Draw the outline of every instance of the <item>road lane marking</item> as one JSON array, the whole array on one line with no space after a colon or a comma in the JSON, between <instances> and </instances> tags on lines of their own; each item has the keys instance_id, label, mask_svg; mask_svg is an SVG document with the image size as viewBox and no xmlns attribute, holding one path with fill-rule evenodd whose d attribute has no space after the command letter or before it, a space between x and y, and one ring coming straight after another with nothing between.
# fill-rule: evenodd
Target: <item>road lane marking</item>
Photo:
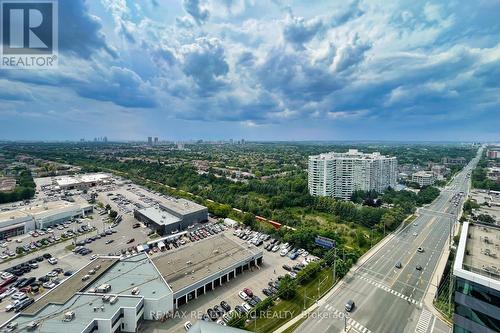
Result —
<instances>
[{"instance_id":1,"label":"road lane marking","mask_svg":"<svg viewBox=\"0 0 500 333\"><path fill-rule=\"evenodd\" d=\"M418 307L422 307L422 303L414 299L396 291L392 289L387 286L383 285L364 276L359 275L358 278L359 278L371 284L376 287L385 291L395 296L411 303L412 304L416 305Z\"/></svg>"},{"instance_id":2,"label":"road lane marking","mask_svg":"<svg viewBox=\"0 0 500 333\"><path fill-rule=\"evenodd\" d=\"M433 317L432 313L428 311L425 309L423 309L416 327L415 333L425 333L428 331L430 322Z\"/></svg>"}]
</instances>

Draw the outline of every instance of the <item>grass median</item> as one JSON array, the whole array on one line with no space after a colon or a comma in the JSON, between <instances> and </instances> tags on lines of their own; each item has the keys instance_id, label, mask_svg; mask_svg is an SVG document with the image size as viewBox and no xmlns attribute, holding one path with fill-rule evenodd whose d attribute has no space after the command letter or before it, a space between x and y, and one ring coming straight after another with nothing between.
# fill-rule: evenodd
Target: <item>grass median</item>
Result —
<instances>
[{"instance_id":1,"label":"grass median","mask_svg":"<svg viewBox=\"0 0 500 333\"><path fill-rule=\"evenodd\" d=\"M266 315L251 321L245 327L246 330L260 333L271 332L275 330L293 318L299 315L303 310L308 308L312 305L327 292L333 287L333 276L332 269L327 269L320 272L316 278L305 284L298 287L295 297L289 300L277 300L275 305L270 308L266 313Z\"/></svg>"}]
</instances>

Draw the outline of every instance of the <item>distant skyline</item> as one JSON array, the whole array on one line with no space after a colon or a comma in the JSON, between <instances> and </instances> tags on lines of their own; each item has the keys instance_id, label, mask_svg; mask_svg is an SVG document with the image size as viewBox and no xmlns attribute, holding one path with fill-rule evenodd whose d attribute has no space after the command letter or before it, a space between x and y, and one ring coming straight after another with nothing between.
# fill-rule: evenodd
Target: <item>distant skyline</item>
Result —
<instances>
[{"instance_id":1,"label":"distant skyline","mask_svg":"<svg viewBox=\"0 0 500 333\"><path fill-rule=\"evenodd\" d=\"M421 2L370 0L337 1L283 0L256 1L248 0L95 0L59 1L59 68L54 70L0 70L0 140L79 140L105 136L110 140L130 140L145 141L150 136L172 141L193 139L216 140L232 138L259 141L371 140L376 141L500 141L500 0Z\"/></svg>"}]
</instances>

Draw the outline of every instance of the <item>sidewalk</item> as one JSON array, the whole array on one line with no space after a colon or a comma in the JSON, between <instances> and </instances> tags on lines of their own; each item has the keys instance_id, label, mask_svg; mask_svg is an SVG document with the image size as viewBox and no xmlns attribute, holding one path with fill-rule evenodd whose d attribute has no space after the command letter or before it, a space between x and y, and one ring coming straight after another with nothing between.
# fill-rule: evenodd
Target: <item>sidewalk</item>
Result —
<instances>
[{"instance_id":1,"label":"sidewalk","mask_svg":"<svg viewBox=\"0 0 500 333\"><path fill-rule=\"evenodd\" d=\"M424 296L423 303L427 308L435 317L443 322L451 328L449 320L444 317L434 306L433 302L437 294L438 287L444 271L446 266L447 260L450 254L449 247L449 240L446 241L444 250L441 255L435 270L433 274L427 291Z\"/></svg>"}]
</instances>

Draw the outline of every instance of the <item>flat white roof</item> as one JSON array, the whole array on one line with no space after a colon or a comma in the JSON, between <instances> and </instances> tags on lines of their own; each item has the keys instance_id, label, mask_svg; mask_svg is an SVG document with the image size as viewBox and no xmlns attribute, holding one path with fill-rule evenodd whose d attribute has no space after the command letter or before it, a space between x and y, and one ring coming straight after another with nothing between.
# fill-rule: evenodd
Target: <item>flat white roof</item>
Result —
<instances>
[{"instance_id":1,"label":"flat white roof","mask_svg":"<svg viewBox=\"0 0 500 333\"><path fill-rule=\"evenodd\" d=\"M66 176L56 177L55 180L58 186L66 186L84 183L89 183L101 181L105 180L110 178L110 176L106 174L101 173L98 173L94 174L88 174L78 175Z\"/></svg>"},{"instance_id":2,"label":"flat white roof","mask_svg":"<svg viewBox=\"0 0 500 333\"><path fill-rule=\"evenodd\" d=\"M145 216L156 223L160 225L169 225L174 223L178 223L182 220L181 219L158 207L150 207L146 208L140 209L138 211Z\"/></svg>"},{"instance_id":3,"label":"flat white roof","mask_svg":"<svg viewBox=\"0 0 500 333\"><path fill-rule=\"evenodd\" d=\"M464 222L463 224L456 256L453 268L454 275L496 290L500 291L500 227L491 225L480 224L476 223Z\"/></svg>"}]
</instances>

